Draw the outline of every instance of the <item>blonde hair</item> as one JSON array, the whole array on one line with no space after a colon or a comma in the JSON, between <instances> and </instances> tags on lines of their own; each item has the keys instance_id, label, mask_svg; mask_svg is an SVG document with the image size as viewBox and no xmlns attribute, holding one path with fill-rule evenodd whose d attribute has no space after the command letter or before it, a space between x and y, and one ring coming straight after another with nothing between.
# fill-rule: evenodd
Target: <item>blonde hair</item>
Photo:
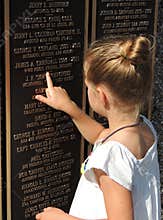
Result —
<instances>
[{"instance_id":1,"label":"blonde hair","mask_svg":"<svg viewBox=\"0 0 163 220\"><path fill-rule=\"evenodd\" d=\"M85 56L85 62L88 62L88 66L87 79L92 82L96 85L102 83L111 88L111 90L118 98L126 103L133 104L142 104L147 98L149 94L152 79L151 62L151 50L150 52L151 45L150 41L144 36L138 36L140 37L125 38L111 39L96 41L91 45L87 52Z\"/></svg>"}]
</instances>

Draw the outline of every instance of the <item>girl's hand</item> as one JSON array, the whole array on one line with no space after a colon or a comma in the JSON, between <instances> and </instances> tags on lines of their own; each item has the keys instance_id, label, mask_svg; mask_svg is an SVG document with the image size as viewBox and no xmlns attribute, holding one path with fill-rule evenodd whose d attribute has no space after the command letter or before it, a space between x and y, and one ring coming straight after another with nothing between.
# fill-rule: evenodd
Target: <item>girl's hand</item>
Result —
<instances>
[{"instance_id":1,"label":"girl's hand","mask_svg":"<svg viewBox=\"0 0 163 220\"><path fill-rule=\"evenodd\" d=\"M54 87L49 73L46 73L47 86L48 88L46 90L46 97L41 95L36 95L36 97L35 98L40 101L58 110L60 110L66 112L68 111L69 107L69 105L71 109L72 103L72 102L65 89L64 89L60 87Z\"/></svg>"},{"instance_id":2,"label":"girl's hand","mask_svg":"<svg viewBox=\"0 0 163 220\"><path fill-rule=\"evenodd\" d=\"M45 208L44 211L36 215L36 220L65 220L65 216L67 215L65 212L60 209L49 207L47 208Z\"/></svg>"}]
</instances>

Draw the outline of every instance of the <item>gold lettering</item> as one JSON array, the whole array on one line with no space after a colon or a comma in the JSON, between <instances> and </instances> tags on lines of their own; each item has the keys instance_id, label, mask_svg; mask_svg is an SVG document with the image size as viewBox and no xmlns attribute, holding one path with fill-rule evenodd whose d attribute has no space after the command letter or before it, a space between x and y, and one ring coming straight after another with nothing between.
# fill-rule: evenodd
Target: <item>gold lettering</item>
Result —
<instances>
[{"instance_id":1,"label":"gold lettering","mask_svg":"<svg viewBox=\"0 0 163 220\"><path fill-rule=\"evenodd\" d=\"M42 8L43 4L42 2L30 2L29 4L29 8L32 9L38 8Z\"/></svg>"},{"instance_id":2,"label":"gold lettering","mask_svg":"<svg viewBox=\"0 0 163 220\"><path fill-rule=\"evenodd\" d=\"M29 150L29 146L19 146L21 147L17 147L17 151L18 153L25 152Z\"/></svg>"},{"instance_id":3,"label":"gold lettering","mask_svg":"<svg viewBox=\"0 0 163 220\"><path fill-rule=\"evenodd\" d=\"M22 62L20 63L16 63L15 68L17 69L26 68L30 66L29 62Z\"/></svg>"},{"instance_id":4,"label":"gold lettering","mask_svg":"<svg viewBox=\"0 0 163 220\"><path fill-rule=\"evenodd\" d=\"M18 133L13 135L13 137L15 141L19 140L23 138L29 138L31 134L31 133L29 130L28 132Z\"/></svg>"},{"instance_id":5,"label":"gold lettering","mask_svg":"<svg viewBox=\"0 0 163 220\"><path fill-rule=\"evenodd\" d=\"M27 39L28 37L28 32L24 32L26 33L15 33L14 35L14 39L16 40L20 39L18 40L23 39Z\"/></svg>"}]
</instances>

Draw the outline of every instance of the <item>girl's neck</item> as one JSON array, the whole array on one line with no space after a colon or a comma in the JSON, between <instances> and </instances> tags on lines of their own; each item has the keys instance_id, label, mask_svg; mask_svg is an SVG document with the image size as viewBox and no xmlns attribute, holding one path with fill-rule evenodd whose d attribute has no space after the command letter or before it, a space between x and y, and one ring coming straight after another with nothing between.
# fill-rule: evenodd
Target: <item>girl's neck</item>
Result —
<instances>
[{"instance_id":1,"label":"girl's neck","mask_svg":"<svg viewBox=\"0 0 163 220\"><path fill-rule=\"evenodd\" d=\"M117 111L108 112L107 116L109 123L109 129L111 132L118 128L120 128L120 127L128 125L139 122L139 113L135 111L129 112L120 112L119 110Z\"/></svg>"}]
</instances>

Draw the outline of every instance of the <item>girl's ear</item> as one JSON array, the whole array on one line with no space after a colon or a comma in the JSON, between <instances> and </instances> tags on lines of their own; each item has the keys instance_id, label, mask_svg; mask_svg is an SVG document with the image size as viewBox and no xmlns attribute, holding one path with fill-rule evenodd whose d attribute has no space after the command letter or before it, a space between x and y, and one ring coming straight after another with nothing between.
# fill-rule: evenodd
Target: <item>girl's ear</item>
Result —
<instances>
[{"instance_id":1,"label":"girl's ear","mask_svg":"<svg viewBox=\"0 0 163 220\"><path fill-rule=\"evenodd\" d=\"M109 104L109 99L104 88L100 86L99 85L96 89L99 95L100 100L104 108L108 110L110 105Z\"/></svg>"}]
</instances>

